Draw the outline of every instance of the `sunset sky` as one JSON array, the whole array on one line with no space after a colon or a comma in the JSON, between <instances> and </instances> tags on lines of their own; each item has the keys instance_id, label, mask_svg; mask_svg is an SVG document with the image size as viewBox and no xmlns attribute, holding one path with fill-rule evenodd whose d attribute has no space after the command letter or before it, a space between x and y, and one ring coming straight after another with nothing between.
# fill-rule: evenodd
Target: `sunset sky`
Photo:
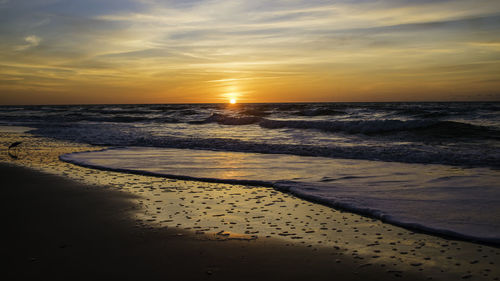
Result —
<instances>
[{"instance_id":1,"label":"sunset sky","mask_svg":"<svg viewBox=\"0 0 500 281\"><path fill-rule=\"evenodd\" d=\"M0 0L0 104L133 103L187 103L226 102L233 98L239 102L360 101L485 100L500 100L500 0L424 0L420 1L400 0L282 1L240 0L222 1L174 0L166 1L144 0Z\"/></svg>"}]
</instances>

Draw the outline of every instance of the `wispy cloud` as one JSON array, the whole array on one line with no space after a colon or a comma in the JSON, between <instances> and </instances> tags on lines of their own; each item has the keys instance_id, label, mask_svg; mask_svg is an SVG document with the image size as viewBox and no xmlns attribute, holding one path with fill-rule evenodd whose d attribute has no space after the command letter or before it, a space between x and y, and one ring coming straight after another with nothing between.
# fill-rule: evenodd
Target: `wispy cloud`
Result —
<instances>
[{"instance_id":1,"label":"wispy cloud","mask_svg":"<svg viewBox=\"0 0 500 281\"><path fill-rule=\"evenodd\" d=\"M17 51L21 51L25 50L29 48L35 47L39 45L41 41L41 38L35 35L29 35L31 36L26 36L24 39L25 43L21 45L16 46L15 49Z\"/></svg>"}]
</instances>

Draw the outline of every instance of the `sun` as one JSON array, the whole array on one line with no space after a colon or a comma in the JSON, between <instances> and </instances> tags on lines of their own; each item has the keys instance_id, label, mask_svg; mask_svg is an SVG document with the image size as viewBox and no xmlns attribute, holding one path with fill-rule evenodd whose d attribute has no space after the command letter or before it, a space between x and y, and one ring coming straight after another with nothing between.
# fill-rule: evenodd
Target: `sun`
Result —
<instances>
[{"instance_id":1,"label":"sun","mask_svg":"<svg viewBox=\"0 0 500 281\"><path fill-rule=\"evenodd\" d=\"M231 98L229 102L231 103L229 104L236 104L236 99L235 98Z\"/></svg>"}]
</instances>

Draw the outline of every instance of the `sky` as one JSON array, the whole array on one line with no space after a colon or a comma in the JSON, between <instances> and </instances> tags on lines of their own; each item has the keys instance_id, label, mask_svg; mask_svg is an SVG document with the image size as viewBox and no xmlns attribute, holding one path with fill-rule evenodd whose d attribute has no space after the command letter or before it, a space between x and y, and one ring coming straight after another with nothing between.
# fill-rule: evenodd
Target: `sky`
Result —
<instances>
[{"instance_id":1,"label":"sky","mask_svg":"<svg viewBox=\"0 0 500 281\"><path fill-rule=\"evenodd\" d=\"M265 0L165 0L0 0L0 104L155 103L201 103L226 102L233 98L241 102L346 102L369 101L453 101L500 100L500 1L496 0L398 0L345 0L335 1Z\"/></svg>"}]
</instances>

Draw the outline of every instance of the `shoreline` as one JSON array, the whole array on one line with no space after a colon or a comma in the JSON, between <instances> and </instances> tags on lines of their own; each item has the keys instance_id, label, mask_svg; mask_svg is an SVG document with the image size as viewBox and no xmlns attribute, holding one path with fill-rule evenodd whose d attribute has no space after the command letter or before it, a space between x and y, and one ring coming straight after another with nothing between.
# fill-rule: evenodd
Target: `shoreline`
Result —
<instances>
[{"instance_id":1,"label":"shoreline","mask_svg":"<svg viewBox=\"0 0 500 281\"><path fill-rule=\"evenodd\" d=\"M50 186L55 182L64 181L65 186L59 186L60 190L77 190L91 193L104 204L113 204L112 198L100 192L115 192L133 201L128 218L119 212L110 217L106 224L117 227L107 232L109 237L127 242L133 247L139 247L142 240L128 234L152 235L145 239L150 242L149 251L158 251L157 245L177 245L178 239L187 239L178 246L176 254L187 257L184 261L172 266L171 270L181 269L187 274L177 276L179 280L202 280L206 277L214 280L241 279L239 271L258 272L251 279L271 279L300 280L307 278L314 272L314 280L324 280L340 275L339 280L444 280L499 280L500 251L496 248L472 243L450 240L410 231L350 213L336 210L266 188L164 179L83 168L58 160L59 154L103 148L60 141L24 134L0 134L0 146L5 147L14 140L25 140L20 159L11 162L2 151L0 163L14 163L19 166L30 167L38 172L20 167L27 174L35 173L34 182L39 178L50 177L45 185ZM20 229L20 233L31 239L34 230L13 219L8 229ZM52 189L43 187L35 191L56 203L62 199L58 192L47 192ZM42 214L32 212L33 206L29 205L17 211L28 218ZM200 245L212 255L211 259L197 255L193 243ZM111 250L116 255L134 256L138 253L117 247ZM23 176L12 182L12 186L25 186L27 178ZM152 254L151 259L168 260L176 257L165 257L163 252ZM85 221L99 221L99 217L92 217L82 212L79 217ZM32 193L21 193L16 200L7 203L16 205L23 204L23 195ZM205 266L205 270L199 271L196 277L189 277L192 267L199 268ZM92 234L95 239L102 238L99 227L95 227ZM41 247L47 244L34 241L25 247ZM81 198L73 196L67 202L79 204ZM1 175L10 176L4 169L5 164L0 164ZM53 226L44 230L50 233L59 233ZM119 267L117 263L114 270L98 269L104 272L119 271ZM203 262L210 265L211 261L217 262L217 267L207 267ZM12 235L20 244L27 243L17 236ZM89 246L105 249L105 241L101 240L101 246ZM159 268L164 268L160 262L150 261ZM51 254L57 254L55 247L46 251ZM157 280L152 276L143 277L136 278ZM299 266L306 261L311 263L303 268ZM238 271L233 269L235 262L239 263ZM72 224L71 217L63 223ZM25 259L17 265L26 266ZM198 264L190 264L190 259L194 259ZM92 259L81 260L83 265ZM167 276L168 272L163 271L160 276ZM79 270L72 268L67 274ZM34 198L33 202L38 202L41 198ZM122 279L127 279L128 275L124 274ZM162 248L167 252L172 249Z\"/></svg>"},{"instance_id":2,"label":"shoreline","mask_svg":"<svg viewBox=\"0 0 500 281\"><path fill-rule=\"evenodd\" d=\"M414 223L405 223L382 216L378 216L369 211L362 211L364 210L345 206L339 203L333 204L325 200L319 200L316 198L304 196L283 189L278 187L273 183L264 181L252 180L236 180L230 179L226 180L222 179L204 178L189 176L169 174L164 174L155 172L134 170L135 169L116 169L85 163L81 163L64 156L81 153L86 153L90 151L84 151L68 154L60 155L58 160L78 166L97 170L152 177L188 181L225 184L234 185L240 185L262 187L268 187L278 191L290 194L300 199L313 203L322 205L334 209L348 212L372 219L375 219L385 223L418 233L430 235L449 240L475 243L476 244L494 247L500 249L500 240L496 239L489 239L475 237L453 232L449 230L435 229L418 225ZM114 148L106 148L98 151L105 151Z\"/></svg>"},{"instance_id":3,"label":"shoreline","mask_svg":"<svg viewBox=\"0 0 500 281\"><path fill-rule=\"evenodd\" d=\"M336 257L334 249L323 249L313 250L305 246L292 246L274 239L243 240L239 239L213 240L209 235L196 235L188 231L168 228L148 228L136 225L129 215L139 208L131 202L136 196L97 186L89 186L57 176L43 173L29 169L0 163L0 169L5 181L8 201L6 208L12 211L6 222L6 227L9 244L6 248L9 281L45 277L58 280L70 278L74 280L92 279L155 280L162 278L174 278L178 280L228 280L236 278L243 280L265 279L300 280L311 278L318 280L328 280L334 274L340 280L391 280L400 278L382 269L360 267L352 262L349 257ZM410 280L424 280L424 278L407 273L403 275Z\"/></svg>"}]
</instances>

